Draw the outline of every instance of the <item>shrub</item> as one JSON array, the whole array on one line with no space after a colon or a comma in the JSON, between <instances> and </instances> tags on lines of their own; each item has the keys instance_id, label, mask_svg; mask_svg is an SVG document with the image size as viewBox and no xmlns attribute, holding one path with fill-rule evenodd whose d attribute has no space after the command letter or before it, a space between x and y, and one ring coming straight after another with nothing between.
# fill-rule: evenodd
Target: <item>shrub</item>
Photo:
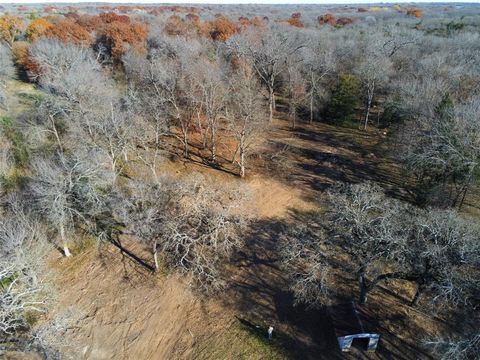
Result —
<instances>
[{"instance_id":1,"label":"shrub","mask_svg":"<svg viewBox=\"0 0 480 360\"><path fill-rule=\"evenodd\" d=\"M16 166L19 167L24 167L28 164L29 152L23 136L15 127L11 118L7 117L0 117L0 128L5 136L10 142L12 151Z\"/></svg>"},{"instance_id":2,"label":"shrub","mask_svg":"<svg viewBox=\"0 0 480 360\"><path fill-rule=\"evenodd\" d=\"M23 24L22 20L18 17L13 16L9 15L0 16L0 39L6 42L10 48L11 48L16 38L22 30L24 24Z\"/></svg>"},{"instance_id":3,"label":"shrub","mask_svg":"<svg viewBox=\"0 0 480 360\"><path fill-rule=\"evenodd\" d=\"M354 76L349 74L342 74L337 84L333 90L331 100L328 109L329 117L335 122L341 125L345 125L354 120L356 109L359 104L360 94L358 82Z\"/></svg>"},{"instance_id":4,"label":"shrub","mask_svg":"<svg viewBox=\"0 0 480 360\"><path fill-rule=\"evenodd\" d=\"M44 35L47 31L48 30L52 28L53 26L49 21L43 18L39 18L30 22L30 23L27 27L25 34L28 40L33 41L38 38Z\"/></svg>"}]
</instances>

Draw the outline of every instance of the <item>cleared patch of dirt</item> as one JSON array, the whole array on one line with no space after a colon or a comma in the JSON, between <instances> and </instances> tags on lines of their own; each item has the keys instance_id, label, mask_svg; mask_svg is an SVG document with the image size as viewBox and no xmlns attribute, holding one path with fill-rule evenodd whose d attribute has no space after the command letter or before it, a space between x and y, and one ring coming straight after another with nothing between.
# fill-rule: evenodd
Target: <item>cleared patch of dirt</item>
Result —
<instances>
[{"instance_id":1,"label":"cleared patch of dirt","mask_svg":"<svg viewBox=\"0 0 480 360\"><path fill-rule=\"evenodd\" d=\"M72 306L83 314L82 318L69 333L68 340L77 345L76 352L79 359L191 359L230 358L230 354L244 355L244 358L264 358L262 354L266 352L277 353L274 349L262 348L250 334L241 328L232 313L223 307L216 299L202 298L193 293L184 280L174 275L166 274L153 275L121 254L120 250L112 245L106 244L99 249L90 249L70 259L55 259L52 265L57 273L58 300L52 315ZM125 247L145 258L149 255L136 244L126 242ZM224 353L225 357L209 357L213 353Z\"/></svg>"},{"instance_id":2,"label":"cleared patch of dirt","mask_svg":"<svg viewBox=\"0 0 480 360\"><path fill-rule=\"evenodd\" d=\"M339 353L326 309L316 310L293 306L293 299L286 282L286 275L278 263L277 248L281 229L301 221L304 214L318 206L316 201L329 186L339 181L357 182L374 179L398 197L402 181L392 161L382 158L378 145L383 140L378 133L336 128L328 125L301 126L292 132L285 121L277 120L268 137L269 141L260 145L260 155L253 159L246 180L240 180L235 174L235 167L224 159L216 169L201 158L207 151L193 147L190 159L175 158L161 165L158 170L181 177L195 172L203 175L206 182L248 186L251 198L248 207L253 219L251 229L245 235L246 244L227 269L229 287L223 293L213 296L200 297L189 289L184 280L172 274L153 275L126 257L113 245L105 244L98 250L93 248L70 259L57 258L52 264L58 273L59 300L54 311L59 312L69 306L77 306L85 315L69 336L80 344L79 359L308 359L364 358L375 359L429 359L428 355L420 348L422 337L441 328L439 321L406 305L411 290L406 284L389 284L372 292L369 302L376 315L371 321L382 335L376 354L355 350L348 354ZM254 173L255 166L264 163L275 143L288 146L288 172L276 174L265 167ZM347 274L338 274L338 292L349 298L357 294L355 279ZM124 246L143 259L149 259L148 251L137 244L127 242ZM272 343L265 340L267 326L275 327ZM220 147L219 158L227 159L226 145Z\"/></svg>"}]
</instances>

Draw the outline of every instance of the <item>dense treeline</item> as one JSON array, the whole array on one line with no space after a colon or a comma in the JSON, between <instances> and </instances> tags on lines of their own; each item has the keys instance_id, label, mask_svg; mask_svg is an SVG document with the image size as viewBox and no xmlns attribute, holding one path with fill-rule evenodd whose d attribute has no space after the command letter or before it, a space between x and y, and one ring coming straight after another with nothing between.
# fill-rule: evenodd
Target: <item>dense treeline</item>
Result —
<instances>
[{"instance_id":1,"label":"dense treeline","mask_svg":"<svg viewBox=\"0 0 480 360\"><path fill-rule=\"evenodd\" d=\"M291 275L291 288L299 302L325 306L333 290L325 248L337 249L350 257L349 270L358 280L362 304L375 286L390 279L410 280L417 288L412 307L421 302L471 315L458 339L432 339L433 349L446 358L467 358L478 351L479 340L474 325L478 305L479 223L460 212L470 191L477 186L480 173L480 34L477 25L448 27L448 31L432 31L415 23L422 14L411 9L408 17L363 21L340 21L324 15L315 26L304 26L297 12L285 21L271 21L266 17L242 17L236 22L223 15L207 21L192 12L184 16L127 16L108 11L95 16L73 13L28 21L8 15L0 17L0 105L4 111L0 126L0 181L2 221L0 227L0 332L5 342L21 339L20 344L54 358L66 350L50 334L61 332L68 322L48 324L28 335L28 314L46 312L49 299L45 263L52 246L59 247L68 258L77 242L88 236L117 243L119 236L128 236L148 246L154 271L162 264L188 275L195 287L207 293L223 287L222 269L233 252L242 246L242 234L249 221L244 205L248 200L248 190L204 183L198 174L178 180L159 171L161 163L173 152L189 160L193 144L199 145L204 162L213 168L221 167L229 156L241 179L256 171L249 162L258 150L255 145L267 136L277 113L288 116L292 130L302 123L324 122L371 131L381 127L391 152L402 166L409 202L389 198L376 184L344 185L330 189L323 204L328 212L313 218L312 223L297 224L284 233L283 263ZM23 76L40 90L31 100L33 108L19 114L11 106L10 81ZM132 175L139 166L147 169L148 176Z\"/></svg>"}]
</instances>

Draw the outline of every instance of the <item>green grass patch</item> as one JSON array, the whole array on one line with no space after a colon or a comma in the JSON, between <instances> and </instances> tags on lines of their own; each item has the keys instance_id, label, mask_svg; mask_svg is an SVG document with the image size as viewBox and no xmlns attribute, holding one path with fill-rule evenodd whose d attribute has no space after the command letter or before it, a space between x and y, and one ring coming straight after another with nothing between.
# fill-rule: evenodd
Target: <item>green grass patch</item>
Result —
<instances>
[{"instance_id":1,"label":"green grass patch","mask_svg":"<svg viewBox=\"0 0 480 360\"><path fill-rule=\"evenodd\" d=\"M15 162L16 166L24 168L28 164L29 154L29 150L26 143L22 133L16 129L13 121L10 117L4 116L0 118L0 127L5 137L9 140L11 144L11 148Z\"/></svg>"},{"instance_id":2,"label":"green grass patch","mask_svg":"<svg viewBox=\"0 0 480 360\"><path fill-rule=\"evenodd\" d=\"M0 288L5 289L9 286L10 286L17 276L15 275L17 274L13 274L7 277L3 277L5 278L0 279Z\"/></svg>"},{"instance_id":3,"label":"green grass patch","mask_svg":"<svg viewBox=\"0 0 480 360\"><path fill-rule=\"evenodd\" d=\"M234 323L226 333L215 336L205 342L201 342L202 349L196 349L197 358L205 360L242 359L248 360L253 359L273 359L286 359L288 358L281 346L281 339L275 337L270 342L266 336L266 329L260 328L253 328L240 323Z\"/></svg>"},{"instance_id":4,"label":"green grass patch","mask_svg":"<svg viewBox=\"0 0 480 360\"><path fill-rule=\"evenodd\" d=\"M8 174L0 176L0 184L3 190L7 192L13 191L13 190L24 187L27 181L27 177L20 172L18 168L12 168Z\"/></svg>"},{"instance_id":5,"label":"green grass patch","mask_svg":"<svg viewBox=\"0 0 480 360\"><path fill-rule=\"evenodd\" d=\"M25 314L25 321L28 326L29 327L33 327L39 320L41 315L40 314L38 311L27 311Z\"/></svg>"}]
</instances>

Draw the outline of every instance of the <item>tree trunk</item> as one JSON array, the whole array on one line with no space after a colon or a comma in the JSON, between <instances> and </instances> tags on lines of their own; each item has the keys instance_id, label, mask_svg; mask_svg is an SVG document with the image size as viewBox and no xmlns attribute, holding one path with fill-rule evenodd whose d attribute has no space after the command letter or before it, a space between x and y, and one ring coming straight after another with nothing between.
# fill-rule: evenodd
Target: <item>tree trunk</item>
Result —
<instances>
[{"instance_id":1,"label":"tree trunk","mask_svg":"<svg viewBox=\"0 0 480 360\"><path fill-rule=\"evenodd\" d=\"M273 120L274 101L274 95L273 88L270 88L269 91L269 122L271 123Z\"/></svg>"},{"instance_id":2,"label":"tree trunk","mask_svg":"<svg viewBox=\"0 0 480 360\"><path fill-rule=\"evenodd\" d=\"M232 157L231 163L232 165L235 164L236 160L237 152L238 154L239 150L240 146L237 144L235 151Z\"/></svg>"},{"instance_id":3,"label":"tree trunk","mask_svg":"<svg viewBox=\"0 0 480 360\"><path fill-rule=\"evenodd\" d=\"M62 225L60 225L60 235L63 247L64 255L67 257L71 256L71 254L69 250L68 245L66 240L64 226Z\"/></svg>"},{"instance_id":4,"label":"tree trunk","mask_svg":"<svg viewBox=\"0 0 480 360\"><path fill-rule=\"evenodd\" d=\"M243 134L242 134L240 140L240 144L239 148L240 152L240 163L239 161L240 167L240 177L243 178L244 178L245 174L245 156L244 139L245 135Z\"/></svg>"},{"instance_id":5,"label":"tree trunk","mask_svg":"<svg viewBox=\"0 0 480 360\"><path fill-rule=\"evenodd\" d=\"M367 301L368 291L369 289L366 283L365 275L362 272L359 276L359 284L360 288L359 303L361 304L365 304Z\"/></svg>"},{"instance_id":6,"label":"tree trunk","mask_svg":"<svg viewBox=\"0 0 480 360\"><path fill-rule=\"evenodd\" d=\"M313 91L310 97L310 124L313 124Z\"/></svg>"},{"instance_id":7,"label":"tree trunk","mask_svg":"<svg viewBox=\"0 0 480 360\"><path fill-rule=\"evenodd\" d=\"M189 153L188 144L188 130L184 128L183 130L182 128L183 136L183 144L184 150L183 148L184 157L187 158L188 158Z\"/></svg>"},{"instance_id":8,"label":"tree trunk","mask_svg":"<svg viewBox=\"0 0 480 360\"><path fill-rule=\"evenodd\" d=\"M216 135L216 131L214 127L215 126L212 126L211 131L211 158L212 162L215 162L216 160L216 143L215 139Z\"/></svg>"},{"instance_id":9,"label":"tree trunk","mask_svg":"<svg viewBox=\"0 0 480 360\"><path fill-rule=\"evenodd\" d=\"M373 99L374 91L374 82L371 87L371 88L368 89L367 94L367 102L365 119L364 126L364 130L367 130L368 120L369 120L369 116L371 105Z\"/></svg>"},{"instance_id":10,"label":"tree trunk","mask_svg":"<svg viewBox=\"0 0 480 360\"><path fill-rule=\"evenodd\" d=\"M197 111L197 121L200 132L200 135L202 139L202 143L203 149L205 149L207 144L208 136L207 131L203 128L200 115L200 111Z\"/></svg>"},{"instance_id":11,"label":"tree trunk","mask_svg":"<svg viewBox=\"0 0 480 360\"><path fill-rule=\"evenodd\" d=\"M459 205L459 209L460 211L464 203L471 181L472 177L473 172L474 174L475 169L471 169L470 173L467 179L467 181L464 187L463 194Z\"/></svg>"},{"instance_id":12,"label":"tree trunk","mask_svg":"<svg viewBox=\"0 0 480 360\"><path fill-rule=\"evenodd\" d=\"M313 124L313 106L314 98L316 83L314 76L314 72L312 71L310 71L311 76L311 80L310 99L310 124Z\"/></svg>"},{"instance_id":13,"label":"tree trunk","mask_svg":"<svg viewBox=\"0 0 480 360\"><path fill-rule=\"evenodd\" d=\"M49 115L50 120L52 124L53 131L58 145L61 153L62 152L63 154L63 147L61 143L60 139L56 126L54 119L52 115Z\"/></svg>"},{"instance_id":14,"label":"tree trunk","mask_svg":"<svg viewBox=\"0 0 480 360\"><path fill-rule=\"evenodd\" d=\"M154 260L155 267L155 271L157 271L159 270L158 255L157 245L157 241L155 241L153 245L152 251Z\"/></svg>"},{"instance_id":15,"label":"tree trunk","mask_svg":"<svg viewBox=\"0 0 480 360\"><path fill-rule=\"evenodd\" d=\"M71 254L69 250L68 246L65 242L64 244L64 248L63 246L64 254L67 257L71 256Z\"/></svg>"},{"instance_id":16,"label":"tree trunk","mask_svg":"<svg viewBox=\"0 0 480 360\"><path fill-rule=\"evenodd\" d=\"M411 306L414 307L416 307L421 296L423 292L424 288L422 285L418 285L414 296L411 302Z\"/></svg>"}]
</instances>

